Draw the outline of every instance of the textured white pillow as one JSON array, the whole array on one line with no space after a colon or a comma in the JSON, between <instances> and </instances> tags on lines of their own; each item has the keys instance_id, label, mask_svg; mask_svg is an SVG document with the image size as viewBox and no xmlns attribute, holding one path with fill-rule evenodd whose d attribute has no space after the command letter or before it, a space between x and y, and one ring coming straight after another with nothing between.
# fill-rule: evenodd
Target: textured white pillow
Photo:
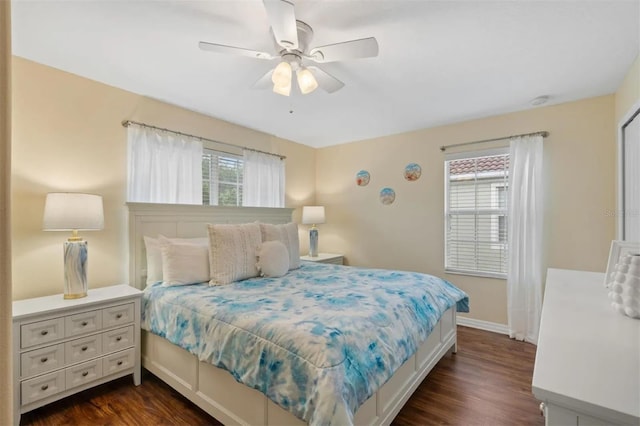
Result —
<instances>
[{"instance_id":1,"label":"textured white pillow","mask_svg":"<svg viewBox=\"0 0 640 426\"><path fill-rule=\"evenodd\" d=\"M258 267L262 276L269 277L280 277L285 275L289 269L289 254L285 245L279 241L276 240L272 241L263 242L258 251Z\"/></svg>"},{"instance_id":2,"label":"textured white pillow","mask_svg":"<svg viewBox=\"0 0 640 426\"><path fill-rule=\"evenodd\" d=\"M260 226L263 242L270 241L281 241L285 246L289 254L289 269L296 269L300 267L300 254L298 228L297 223L290 223L277 225L260 223Z\"/></svg>"},{"instance_id":3,"label":"textured white pillow","mask_svg":"<svg viewBox=\"0 0 640 426\"><path fill-rule=\"evenodd\" d=\"M195 244L181 243L172 242L168 240L161 240L162 254L163 286L173 286L184 285L207 282L210 279L208 246Z\"/></svg>"},{"instance_id":4,"label":"textured white pillow","mask_svg":"<svg viewBox=\"0 0 640 426\"><path fill-rule=\"evenodd\" d=\"M168 238L160 234L158 238L154 238L146 236L143 237L145 244L146 257L147 277L146 284L150 285L156 282L163 280L163 271L161 247L161 241L168 240L166 241L181 243L202 245L208 247L208 237L198 238Z\"/></svg>"},{"instance_id":5,"label":"textured white pillow","mask_svg":"<svg viewBox=\"0 0 640 426\"><path fill-rule=\"evenodd\" d=\"M223 285L236 281L259 276L257 265L257 250L262 242L259 224L254 223L233 225L227 224L208 224L209 240L210 278L209 285Z\"/></svg>"}]
</instances>

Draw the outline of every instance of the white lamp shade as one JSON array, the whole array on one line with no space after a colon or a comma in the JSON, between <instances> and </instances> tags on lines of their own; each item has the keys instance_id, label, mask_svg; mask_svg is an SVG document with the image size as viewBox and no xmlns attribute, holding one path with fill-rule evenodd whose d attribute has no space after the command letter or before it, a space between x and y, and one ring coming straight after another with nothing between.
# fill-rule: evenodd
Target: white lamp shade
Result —
<instances>
[{"instance_id":1,"label":"white lamp shade","mask_svg":"<svg viewBox=\"0 0 640 426\"><path fill-rule=\"evenodd\" d=\"M302 224L320 224L325 223L325 211L324 206L304 206L302 213Z\"/></svg>"},{"instance_id":2,"label":"white lamp shade","mask_svg":"<svg viewBox=\"0 0 640 426\"><path fill-rule=\"evenodd\" d=\"M98 195L78 193L48 193L46 199L43 220L43 230L48 231L87 230L100 230L104 228L104 223L103 202L102 197Z\"/></svg>"}]
</instances>

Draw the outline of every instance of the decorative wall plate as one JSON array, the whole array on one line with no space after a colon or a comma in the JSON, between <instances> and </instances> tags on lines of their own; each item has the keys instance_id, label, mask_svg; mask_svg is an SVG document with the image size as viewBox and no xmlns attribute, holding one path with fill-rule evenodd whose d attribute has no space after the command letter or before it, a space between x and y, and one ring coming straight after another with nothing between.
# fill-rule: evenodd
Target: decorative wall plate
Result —
<instances>
[{"instance_id":1,"label":"decorative wall plate","mask_svg":"<svg viewBox=\"0 0 640 426\"><path fill-rule=\"evenodd\" d=\"M421 175L421 166L416 163L410 163L405 167L404 176L407 181L415 181L419 179Z\"/></svg>"},{"instance_id":2,"label":"decorative wall plate","mask_svg":"<svg viewBox=\"0 0 640 426\"><path fill-rule=\"evenodd\" d=\"M365 170L362 170L357 173L356 178L356 182L358 186L367 186L370 181L370 176L369 172Z\"/></svg>"},{"instance_id":3,"label":"decorative wall plate","mask_svg":"<svg viewBox=\"0 0 640 426\"><path fill-rule=\"evenodd\" d=\"M395 200L395 191L391 188L386 187L380 190L380 200L383 205L388 205L392 204Z\"/></svg>"}]
</instances>

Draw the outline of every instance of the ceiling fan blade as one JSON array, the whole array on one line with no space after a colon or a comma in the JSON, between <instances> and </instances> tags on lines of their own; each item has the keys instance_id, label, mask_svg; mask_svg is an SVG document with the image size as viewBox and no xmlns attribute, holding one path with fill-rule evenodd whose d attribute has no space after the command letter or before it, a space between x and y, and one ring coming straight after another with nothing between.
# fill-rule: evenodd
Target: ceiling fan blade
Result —
<instances>
[{"instance_id":1,"label":"ceiling fan blade","mask_svg":"<svg viewBox=\"0 0 640 426\"><path fill-rule=\"evenodd\" d=\"M286 0L263 0L264 4L276 43L286 49L298 49L298 44L297 27L294 8L294 4Z\"/></svg>"},{"instance_id":2,"label":"ceiling fan blade","mask_svg":"<svg viewBox=\"0 0 640 426\"><path fill-rule=\"evenodd\" d=\"M378 55L378 45L377 40L373 37L349 41L317 47L312 49L309 55L314 62L323 63L361 58L374 57Z\"/></svg>"},{"instance_id":3,"label":"ceiling fan blade","mask_svg":"<svg viewBox=\"0 0 640 426\"><path fill-rule=\"evenodd\" d=\"M254 89L264 89L271 88L273 87L272 76L274 69L272 69L268 71L251 86Z\"/></svg>"},{"instance_id":4,"label":"ceiling fan blade","mask_svg":"<svg viewBox=\"0 0 640 426\"><path fill-rule=\"evenodd\" d=\"M225 54L230 54L250 57L254 58L267 59L272 59L275 57L269 53L248 49L218 44L201 41L200 40L199 45L200 49L202 50Z\"/></svg>"},{"instance_id":5,"label":"ceiling fan blade","mask_svg":"<svg viewBox=\"0 0 640 426\"><path fill-rule=\"evenodd\" d=\"M336 78L323 70L315 66L309 66L307 67L312 73L318 82L318 86L324 90L328 93L332 93L342 88L345 84L341 81Z\"/></svg>"}]
</instances>

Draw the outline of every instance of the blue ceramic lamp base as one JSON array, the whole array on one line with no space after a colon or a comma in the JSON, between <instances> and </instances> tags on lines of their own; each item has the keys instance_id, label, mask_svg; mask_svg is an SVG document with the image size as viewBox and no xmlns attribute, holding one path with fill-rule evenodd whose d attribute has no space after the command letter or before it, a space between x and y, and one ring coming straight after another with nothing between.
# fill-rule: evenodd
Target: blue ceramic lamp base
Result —
<instances>
[{"instance_id":1,"label":"blue ceramic lamp base","mask_svg":"<svg viewBox=\"0 0 640 426\"><path fill-rule=\"evenodd\" d=\"M318 255L318 231L316 227L315 229L315 224L310 230L309 237L310 245L309 256L312 257L317 257Z\"/></svg>"},{"instance_id":2,"label":"blue ceramic lamp base","mask_svg":"<svg viewBox=\"0 0 640 426\"><path fill-rule=\"evenodd\" d=\"M88 287L87 280L87 268L88 248L86 240L78 241L65 241L64 246L64 274L65 280L64 299L72 299L81 298L87 296Z\"/></svg>"}]
</instances>

